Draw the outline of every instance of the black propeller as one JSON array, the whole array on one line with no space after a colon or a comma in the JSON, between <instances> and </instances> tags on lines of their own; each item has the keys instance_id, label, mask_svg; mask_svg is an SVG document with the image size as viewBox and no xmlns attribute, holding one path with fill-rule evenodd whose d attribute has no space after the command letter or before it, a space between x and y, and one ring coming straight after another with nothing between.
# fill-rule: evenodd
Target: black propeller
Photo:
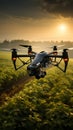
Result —
<instances>
[{"instance_id":1,"label":"black propeller","mask_svg":"<svg viewBox=\"0 0 73 130\"><path fill-rule=\"evenodd\" d=\"M28 54L31 54L32 52L32 46L30 45L20 45L20 46L28 48Z\"/></svg>"},{"instance_id":2,"label":"black propeller","mask_svg":"<svg viewBox=\"0 0 73 130\"><path fill-rule=\"evenodd\" d=\"M15 48L10 49L13 51L14 51L18 50Z\"/></svg>"},{"instance_id":3,"label":"black propeller","mask_svg":"<svg viewBox=\"0 0 73 130\"><path fill-rule=\"evenodd\" d=\"M28 48L32 46L30 45L20 45L20 46Z\"/></svg>"}]
</instances>

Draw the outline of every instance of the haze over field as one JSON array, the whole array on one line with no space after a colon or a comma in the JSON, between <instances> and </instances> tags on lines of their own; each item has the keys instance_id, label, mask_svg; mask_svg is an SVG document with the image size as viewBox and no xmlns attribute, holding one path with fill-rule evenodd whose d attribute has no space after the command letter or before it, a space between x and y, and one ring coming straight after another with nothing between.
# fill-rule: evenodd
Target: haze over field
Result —
<instances>
[{"instance_id":1,"label":"haze over field","mask_svg":"<svg viewBox=\"0 0 73 130\"><path fill-rule=\"evenodd\" d=\"M70 50L68 50L69 54L69 57L72 58L73 58L73 42L67 41L59 41L61 42L55 41L57 42L53 41L39 41L35 42L37 41L22 40L15 40L7 41L9 40L5 40L1 43L0 44L0 51L10 51L10 53L12 48L16 48L18 51L18 53L25 53L23 54L28 53L28 49L24 47L21 47L20 44L27 45L31 45L33 50L34 51L38 53L38 52L43 51L49 52L53 51L53 46L55 46L56 45L58 49L58 53L62 53L63 49L65 49L65 48Z\"/></svg>"},{"instance_id":2,"label":"haze over field","mask_svg":"<svg viewBox=\"0 0 73 130\"><path fill-rule=\"evenodd\" d=\"M73 1L71 0L26 0L0 0L0 40L1 42L6 39L8 40L17 39L21 39L33 41L52 41L50 40L57 41L55 40L60 41L62 40L67 41L73 41L73 35L72 37L73 31Z\"/></svg>"}]
</instances>

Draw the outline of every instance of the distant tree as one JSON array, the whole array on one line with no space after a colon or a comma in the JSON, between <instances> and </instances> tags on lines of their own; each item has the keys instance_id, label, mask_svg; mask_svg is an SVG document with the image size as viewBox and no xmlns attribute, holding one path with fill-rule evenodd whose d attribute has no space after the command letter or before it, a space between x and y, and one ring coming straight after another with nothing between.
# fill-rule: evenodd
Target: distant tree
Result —
<instances>
[{"instance_id":1,"label":"distant tree","mask_svg":"<svg viewBox=\"0 0 73 130\"><path fill-rule=\"evenodd\" d=\"M10 42L8 40L4 40L3 42L4 44L8 44Z\"/></svg>"}]
</instances>

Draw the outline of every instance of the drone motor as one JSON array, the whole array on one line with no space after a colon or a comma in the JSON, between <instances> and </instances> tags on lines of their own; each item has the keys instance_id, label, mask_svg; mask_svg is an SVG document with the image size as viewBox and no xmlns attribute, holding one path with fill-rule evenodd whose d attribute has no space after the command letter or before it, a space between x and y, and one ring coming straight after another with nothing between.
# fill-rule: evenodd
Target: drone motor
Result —
<instances>
[{"instance_id":1,"label":"drone motor","mask_svg":"<svg viewBox=\"0 0 73 130\"><path fill-rule=\"evenodd\" d=\"M16 69L16 65L17 53L16 49L12 49L12 60L14 65L15 71Z\"/></svg>"}]
</instances>

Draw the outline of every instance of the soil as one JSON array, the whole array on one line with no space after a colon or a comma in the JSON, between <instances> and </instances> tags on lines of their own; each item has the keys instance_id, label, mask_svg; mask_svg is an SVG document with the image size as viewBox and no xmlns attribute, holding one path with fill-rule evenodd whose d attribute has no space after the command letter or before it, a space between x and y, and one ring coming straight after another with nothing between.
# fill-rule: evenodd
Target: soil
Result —
<instances>
[{"instance_id":1,"label":"soil","mask_svg":"<svg viewBox=\"0 0 73 130\"><path fill-rule=\"evenodd\" d=\"M29 81L33 79L33 77L29 77L27 74L25 77L19 79L17 82L13 83L13 85L7 88L6 86L6 90L5 88L0 94L0 106L4 104L4 101L5 103L8 99L9 96L9 98L14 96L15 94L19 92L23 89L25 84L29 82Z\"/></svg>"}]
</instances>

